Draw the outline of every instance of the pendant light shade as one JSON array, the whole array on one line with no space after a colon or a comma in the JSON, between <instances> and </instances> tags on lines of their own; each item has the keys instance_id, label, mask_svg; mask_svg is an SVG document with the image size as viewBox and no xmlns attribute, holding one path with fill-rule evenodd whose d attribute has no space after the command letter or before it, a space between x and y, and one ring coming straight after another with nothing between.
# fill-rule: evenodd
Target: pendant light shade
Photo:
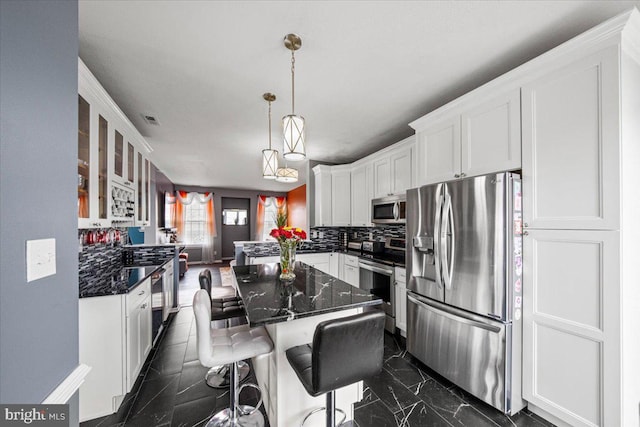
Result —
<instances>
[{"instance_id":1,"label":"pendant light shade","mask_svg":"<svg viewBox=\"0 0 640 427\"><path fill-rule=\"evenodd\" d=\"M290 115L284 116L282 121L283 127L283 137L284 143L283 156L286 160L297 161L306 159L305 142L305 121L303 117L295 114L295 58L294 53L302 46L302 40L297 34L287 34L284 39L284 44L287 49L291 50L291 76L292 98L292 111Z\"/></svg>"},{"instance_id":2,"label":"pendant light shade","mask_svg":"<svg viewBox=\"0 0 640 427\"><path fill-rule=\"evenodd\" d=\"M305 144L304 146L305 139L304 128L305 122L303 117L294 115L288 115L283 117L284 141L284 151L283 156L288 160L295 161L304 160L306 156L305 151Z\"/></svg>"},{"instance_id":3,"label":"pendant light shade","mask_svg":"<svg viewBox=\"0 0 640 427\"><path fill-rule=\"evenodd\" d=\"M281 182L289 183L298 181L298 172L296 169L287 167L280 167L277 171L276 181Z\"/></svg>"},{"instance_id":4,"label":"pendant light shade","mask_svg":"<svg viewBox=\"0 0 640 427\"><path fill-rule=\"evenodd\" d=\"M268 179L276 179L276 174L278 167L278 150L266 149L262 151L263 167L263 178Z\"/></svg>"},{"instance_id":5,"label":"pendant light shade","mask_svg":"<svg viewBox=\"0 0 640 427\"><path fill-rule=\"evenodd\" d=\"M273 94L269 93L264 93L263 97L269 104L269 148L262 151L262 164L263 178L268 179L276 179L276 175L278 168L278 151L271 148L271 104L277 97Z\"/></svg>"}]
</instances>

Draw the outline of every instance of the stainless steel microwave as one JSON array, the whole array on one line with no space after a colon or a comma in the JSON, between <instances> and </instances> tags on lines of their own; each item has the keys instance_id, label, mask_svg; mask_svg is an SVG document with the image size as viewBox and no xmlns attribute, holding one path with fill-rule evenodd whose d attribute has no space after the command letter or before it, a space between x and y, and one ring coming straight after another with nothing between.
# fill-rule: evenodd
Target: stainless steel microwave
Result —
<instances>
[{"instance_id":1,"label":"stainless steel microwave","mask_svg":"<svg viewBox=\"0 0 640 427\"><path fill-rule=\"evenodd\" d=\"M371 213L371 222L375 224L402 224L406 223L406 194L401 194L375 199L372 200Z\"/></svg>"}]
</instances>

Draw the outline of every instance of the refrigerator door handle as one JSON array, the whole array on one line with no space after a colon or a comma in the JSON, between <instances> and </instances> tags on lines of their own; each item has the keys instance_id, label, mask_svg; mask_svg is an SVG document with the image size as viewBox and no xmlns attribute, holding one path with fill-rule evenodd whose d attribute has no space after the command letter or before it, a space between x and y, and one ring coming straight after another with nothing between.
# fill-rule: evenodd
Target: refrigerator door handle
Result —
<instances>
[{"instance_id":1,"label":"refrigerator door handle","mask_svg":"<svg viewBox=\"0 0 640 427\"><path fill-rule=\"evenodd\" d=\"M491 332L498 333L502 330L500 327L479 321L469 317L463 312L459 310L453 311L441 305L436 306L425 298L408 291L407 296L408 300L419 306L422 306L423 308L437 312L441 316L446 317L460 323L464 323L476 327L487 330Z\"/></svg>"},{"instance_id":2,"label":"refrigerator door handle","mask_svg":"<svg viewBox=\"0 0 640 427\"><path fill-rule=\"evenodd\" d=\"M452 209L451 198L449 194L445 194L445 199L443 211L443 219L442 217L443 224L440 231L440 239L442 247L442 254L441 259L443 274L443 278L445 289L451 290L451 286L453 259L453 247L450 249L448 244L449 232L449 227L453 228L451 219ZM450 251L451 249L451 264L448 260ZM453 243L453 230L451 233L452 238L451 240Z\"/></svg>"},{"instance_id":3,"label":"refrigerator door handle","mask_svg":"<svg viewBox=\"0 0 640 427\"><path fill-rule=\"evenodd\" d=\"M443 197L440 193L442 186L438 186L436 193L436 211L434 227L434 247L435 269L435 275L436 283L441 289L442 285L441 271L440 250L440 230L442 215L442 202Z\"/></svg>"}]
</instances>

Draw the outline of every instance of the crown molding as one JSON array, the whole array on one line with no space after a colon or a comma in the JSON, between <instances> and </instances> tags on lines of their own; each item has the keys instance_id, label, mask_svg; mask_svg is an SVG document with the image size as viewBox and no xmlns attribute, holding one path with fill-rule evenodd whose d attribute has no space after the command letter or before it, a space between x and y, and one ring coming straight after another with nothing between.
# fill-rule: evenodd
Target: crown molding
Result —
<instances>
[{"instance_id":1,"label":"crown molding","mask_svg":"<svg viewBox=\"0 0 640 427\"><path fill-rule=\"evenodd\" d=\"M623 31L629 31L624 43L635 57L638 53L640 19L638 9L634 8L608 20L546 52L487 83L427 114L411 122L409 126L418 132L454 114L459 114L460 110L481 99L486 100L500 95L505 92L522 86L558 64L570 60L578 54L582 56L586 53L594 52L609 46L622 43Z\"/></svg>"}]
</instances>

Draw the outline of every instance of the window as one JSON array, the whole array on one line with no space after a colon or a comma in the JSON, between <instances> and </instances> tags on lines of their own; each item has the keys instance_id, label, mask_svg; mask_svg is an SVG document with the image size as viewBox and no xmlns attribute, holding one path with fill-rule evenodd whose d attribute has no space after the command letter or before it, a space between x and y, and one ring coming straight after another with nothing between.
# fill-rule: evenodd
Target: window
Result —
<instances>
[{"instance_id":1,"label":"window","mask_svg":"<svg viewBox=\"0 0 640 427\"><path fill-rule=\"evenodd\" d=\"M195 202L185 206L184 237L185 243L190 244L201 244L205 243L205 234L207 229L206 212L206 204Z\"/></svg>"},{"instance_id":2,"label":"window","mask_svg":"<svg viewBox=\"0 0 640 427\"><path fill-rule=\"evenodd\" d=\"M247 225L247 210L241 209L223 209L223 225Z\"/></svg>"},{"instance_id":3,"label":"window","mask_svg":"<svg viewBox=\"0 0 640 427\"><path fill-rule=\"evenodd\" d=\"M278 213L277 202L276 204L275 198L271 198L270 203L267 202L268 206L265 204L264 217L264 224L262 240L274 240L269 234L272 229L276 228L276 220Z\"/></svg>"}]
</instances>

